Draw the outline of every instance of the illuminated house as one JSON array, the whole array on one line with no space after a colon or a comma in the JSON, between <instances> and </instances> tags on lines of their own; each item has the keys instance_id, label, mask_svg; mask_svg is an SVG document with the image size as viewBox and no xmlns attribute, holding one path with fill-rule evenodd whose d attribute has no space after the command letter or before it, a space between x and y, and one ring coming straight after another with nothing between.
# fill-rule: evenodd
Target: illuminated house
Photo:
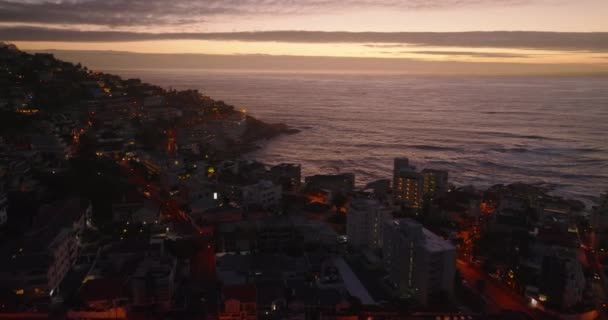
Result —
<instances>
[{"instance_id":1,"label":"illuminated house","mask_svg":"<svg viewBox=\"0 0 608 320\"><path fill-rule=\"evenodd\" d=\"M416 172L412 169L399 171L395 176L393 190L395 201L411 208L422 208L423 178L420 173Z\"/></svg>"},{"instance_id":2,"label":"illuminated house","mask_svg":"<svg viewBox=\"0 0 608 320\"><path fill-rule=\"evenodd\" d=\"M447 241L443 239L424 228L417 222L411 219L400 219L386 222L384 228L383 253L383 260L385 268L389 274L389 278L397 287L402 297L413 297L419 304L428 305L434 302L449 300L453 295L456 254L455 247Z\"/></svg>"},{"instance_id":3,"label":"illuminated house","mask_svg":"<svg viewBox=\"0 0 608 320\"><path fill-rule=\"evenodd\" d=\"M423 185L423 194L433 196L440 196L446 193L448 188L448 173L447 171L432 169L422 169Z\"/></svg>"}]
</instances>

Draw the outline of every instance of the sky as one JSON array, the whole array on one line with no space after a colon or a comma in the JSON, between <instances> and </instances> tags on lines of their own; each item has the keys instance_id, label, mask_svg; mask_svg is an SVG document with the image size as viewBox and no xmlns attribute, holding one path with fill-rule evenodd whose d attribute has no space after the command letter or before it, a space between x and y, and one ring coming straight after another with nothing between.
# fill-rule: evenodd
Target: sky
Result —
<instances>
[{"instance_id":1,"label":"sky","mask_svg":"<svg viewBox=\"0 0 608 320\"><path fill-rule=\"evenodd\" d=\"M262 55L367 58L404 59L412 61L527 64L596 66L604 71L608 66L608 1L604 0L209 0L205 1L183 0L0 0L0 40L15 43L22 49L36 51L51 49L89 51L123 51L152 54Z\"/></svg>"}]
</instances>

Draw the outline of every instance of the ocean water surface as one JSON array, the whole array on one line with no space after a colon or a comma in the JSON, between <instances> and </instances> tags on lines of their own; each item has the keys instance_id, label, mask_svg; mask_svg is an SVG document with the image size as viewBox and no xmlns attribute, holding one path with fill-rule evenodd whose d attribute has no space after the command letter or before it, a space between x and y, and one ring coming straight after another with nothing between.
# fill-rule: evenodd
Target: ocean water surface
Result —
<instances>
[{"instance_id":1,"label":"ocean water surface","mask_svg":"<svg viewBox=\"0 0 608 320\"><path fill-rule=\"evenodd\" d=\"M358 187L374 180L391 177L392 158L406 156L418 168L447 169L450 174L450 181L458 185L470 184L483 187L498 183L522 182L541 183L552 188L556 194L587 200L608 189L608 79L597 77L541 77L427 76L376 74L314 74L206 71L202 70L123 70L108 70L119 75L139 78L165 87L198 89L205 94L247 110L252 115L269 122L282 122L302 130L299 134L282 136L262 144L262 148L247 156L272 165L284 162L301 163L304 176L321 173L355 172Z\"/></svg>"}]
</instances>

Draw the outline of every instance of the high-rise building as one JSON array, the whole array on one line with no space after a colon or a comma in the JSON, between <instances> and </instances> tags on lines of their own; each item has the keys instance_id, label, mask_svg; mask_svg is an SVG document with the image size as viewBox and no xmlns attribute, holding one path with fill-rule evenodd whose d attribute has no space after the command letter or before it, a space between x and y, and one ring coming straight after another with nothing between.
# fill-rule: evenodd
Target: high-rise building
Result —
<instances>
[{"instance_id":1,"label":"high-rise building","mask_svg":"<svg viewBox=\"0 0 608 320\"><path fill-rule=\"evenodd\" d=\"M406 169L396 172L393 188L394 199L396 203L399 203L411 208L422 208L422 200L423 178L421 174L411 168L408 170Z\"/></svg>"},{"instance_id":2,"label":"high-rise building","mask_svg":"<svg viewBox=\"0 0 608 320\"><path fill-rule=\"evenodd\" d=\"M442 300L449 299L453 296L453 286L454 282L456 253L455 248L452 244L429 231L417 222L411 219L399 219L386 222L383 231L383 262L391 280L397 287L402 297L414 297L420 304L425 305Z\"/></svg>"},{"instance_id":3,"label":"high-rise building","mask_svg":"<svg viewBox=\"0 0 608 320\"><path fill-rule=\"evenodd\" d=\"M408 207L413 208L418 208L422 207L423 183L423 178L421 174L415 171L414 167L410 166L408 158L394 158L393 179L393 197L395 202L399 204L403 204Z\"/></svg>"},{"instance_id":4,"label":"high-rise building","mask_svg":"<svg viewBox=\"0 0 608 320\"><path fill-rule=\"evenodd\" d=\"M585 278L581 264L575 257L568 257L557 255L548 255L543 258L541 268L539 286L539 299L545 304L553 308L561 308L566 309L578 304L582 301L585 287Z\"/></svg>"},{"instance_id":5,"label":"high-rise building","mask_svg":"<svg viewBox=\"0 0 608 320\"><path fill-rule=\"evenodd\" d=\"M301 165L297 164L291 164L283 163L278 165L274 166L270 169L270 174L274 183L281 185L284 191L288 191L293 192L297 191L300 187L301 183Z\"/></svg>"},{"instance_id":6,"label":"high-rise building","mask_svg":"<svg viewBox=\"0 0 608 320\"><path fill-rule=\"evenodd\" d=\"M379 201L371 199L355 199L350 204L347 216L347 231L348 241L353 247L360 248L378 249L382 248L383 232L384 223L392 218L390 210L381 204Z\"/></svg>"},{"instance_id":7,"label":"high-rise building","mask_svg":"<svg viewBox=\"0 0 608 320\"><path fill-rule=\"evenodd\" d=\"M397 178L399 172L404 171L404 170L409 171L412 169L409 164L409 159L404 157L399 157L401 158L395 158L394 160L393 173L393 185L395 185L395 182Z\"/></svg>"},{"instance_id":8,"label":"high-rise building","mask_svg":"<svg viewBox=\"0 0 608 320\"><path fill-rule=\"evenodd\" d=\"M447 192L448 186L448 173L447 171L432 169L424 169L422 172L423 182L423 186L422 191L424 196L440 196Z\"/></svg>"}]
</instances>

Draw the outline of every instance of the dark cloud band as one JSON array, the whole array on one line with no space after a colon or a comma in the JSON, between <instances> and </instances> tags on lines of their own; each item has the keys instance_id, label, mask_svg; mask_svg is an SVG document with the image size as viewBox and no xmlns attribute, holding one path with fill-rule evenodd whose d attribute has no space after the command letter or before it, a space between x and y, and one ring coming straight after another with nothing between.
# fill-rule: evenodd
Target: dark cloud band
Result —
<instances>
[{"instance_id":1,"label":"dark cloud band","mask_svg":"<svg viewBox=\"0 0 608 320\"><path fill-rule=\"evenodd\" d=\"M429 10L434 9L484 5L503 6L538 2L544 0L207 0L203 1L195 0L75 0L0 0L0 22L9 23L45 24L55 25L86 24L106 27L188 25L197 23L210 17L269 15L306 14L324 12L342 12L347 8L353 9L370 8L388 8L414 10Z\"/></svg>"},{"instance_id":2,"label":"dark cloud band","mask_svg":"<svg viewBox=\"0 0 608 320\"><path fill-rule=\"evenodd\" d=\"M444 33L422 32L385 33L371 32L338 32L292 31L242 32L224 33L147 33L112 31L76 31L60 29L33 27L5 27L0 29L0 40L9 41L57 41L80 42L114 42L160 40L213 40L236 41L266 41L292 43L357 43L378 46L373 44L388 44L393 47L405 45L481 48L509 48L596 52L608 52L608 32L584 33L538 32L508 32L504 31L486 32L460 32Z\"/></svg>"}]
</instances>

